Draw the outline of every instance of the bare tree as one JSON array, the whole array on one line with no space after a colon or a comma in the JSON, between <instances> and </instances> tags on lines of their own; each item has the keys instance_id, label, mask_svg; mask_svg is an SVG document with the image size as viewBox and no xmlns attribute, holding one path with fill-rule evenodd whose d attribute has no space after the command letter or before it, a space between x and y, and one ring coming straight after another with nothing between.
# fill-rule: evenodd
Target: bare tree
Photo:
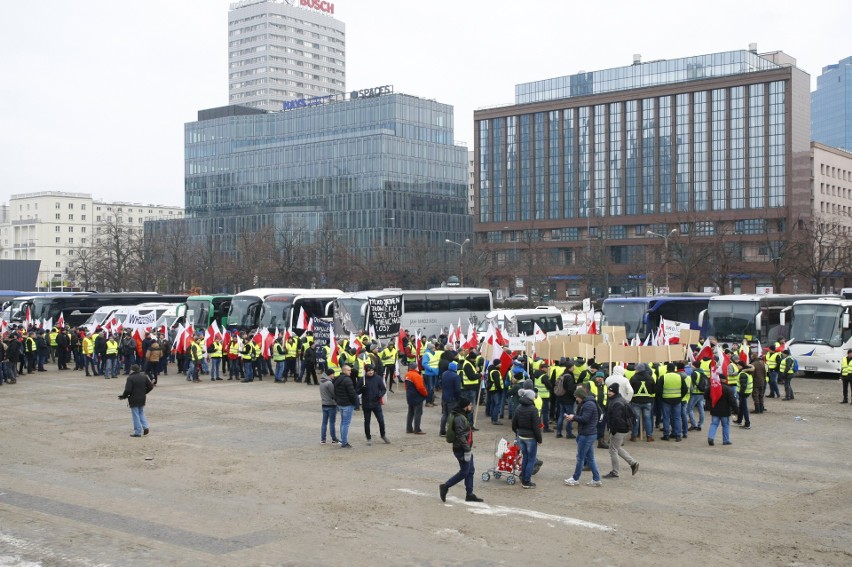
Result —
<instances>
[{"instance_id":1,"label":"bare tree","mask_svg":"<svg viewBox=\"0 0 852 567\"><path fill-rule=\"evenodd\" d=\"M829 280L838 277L844 277L850 269L850 236L838 219L817 216L811 221L798 221L794 230L795 264L798 273L811 281L813 292L824 293L829 287Z\"/></svg>"}]
</instances>

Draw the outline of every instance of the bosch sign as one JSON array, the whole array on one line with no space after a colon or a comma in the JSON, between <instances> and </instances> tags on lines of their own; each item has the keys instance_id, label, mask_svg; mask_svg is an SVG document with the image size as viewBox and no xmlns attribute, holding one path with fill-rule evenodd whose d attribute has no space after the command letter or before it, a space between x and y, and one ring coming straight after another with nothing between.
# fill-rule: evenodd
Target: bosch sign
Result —
<instances>
[{"instance_id":1,"label":"bosch sign","mask_svg":"<svg viewBox=\"0 0 852 567\"><path fill-rule=\"evenodd\" d=\"M393 93L393 85L385 85L381 86L353 91L349 94L351 99L362 98L370 98Z\"/></svg>"},{"instance_id":2,"label":"bosch sign","mask_svg":"<svg viewBox=\"0 0 852 567\"><path fill-rule=\"evenodd\" d=\"M323 0L300 0L300 6L305 7L311 8L330 14L334 14L334 4Z\"/></svg>"},{"instance_id":3,"label":"bosch sign","mask_svg":"<svg viewBox=\"0 0 852 567\"><path fill-rule=\"evenodd\" d=\"M328 100L332 99L335 95L327 95L323 96L319 96L306 99L300 99L289 101L283 101L283 110L285 111L303 107L315 106L323 104Z\"/></svg>"}]
</instances>

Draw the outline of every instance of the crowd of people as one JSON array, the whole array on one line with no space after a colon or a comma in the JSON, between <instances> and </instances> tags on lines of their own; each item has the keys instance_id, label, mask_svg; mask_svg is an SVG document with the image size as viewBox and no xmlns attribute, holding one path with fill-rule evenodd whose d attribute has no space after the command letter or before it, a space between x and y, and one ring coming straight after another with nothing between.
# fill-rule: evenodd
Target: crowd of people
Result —
<instances>
[{"instance_id":1,"label":"crowd of people","mask_svg":"<svg viewBox=\"0 0 852 567\"><path fill-rule=\"evenodd\" d=\"M362 332L335 345L319 344L310 332L271 338L265 333L242 333L231 331L211 337L200 334L183 338L154 331L142 334L82 328L27 329L10 327L0 340L0 383L15 384L19 374L46 371L45 364L56 362L58 370L82 371L87 376L117 377L121 373L130 377L124 396L139 403L148 382L152 389L172 365L189 381L237 380L246 384L270 376L275 383L293 382L319 386L322 411L321 442L350 450L349 431L354 412L362 411L366 444L371 444L374 417L383 443L390 443L382 409L389 393L402 384L407 405L406 434L425 435L422 423L425 408L440 407L438 434L451 439L460 470L439 488L442 500L451 486L464 481L468 500L479 501L473 491L473 435L483 420L499 427L507 415L524 463L519 476L523 488L534 488L533 473L537 451L545 433L577 441L576 469L564 484L577 485L584 469L592 472L591 486L601 486L602 479L620 478L620 460L625 461L635 476L640 466L624 446L632 442L681 441L705 428L705 412L709 411L708 445L714 446L717 430L722 429L722 445L731 445L731 423L746 431L752 427L752 415L766 412L766 398L795 400L792 380L798 366L782 340L760 353L751 353L747 346L693 345L687 360L664 363L606 364L590 359L564 357L551 361L497 347L491 360L486 360L478 349L449 344L445 335L421 339L403 335L383 343ZM595 448L609 450L610 471L602 476L595 460ZM134 436L147 434L148 428L141 410L134 410ZM852 350L844 361L843 383L847 388L852 372Z\"/></svg>"}]
</instances>

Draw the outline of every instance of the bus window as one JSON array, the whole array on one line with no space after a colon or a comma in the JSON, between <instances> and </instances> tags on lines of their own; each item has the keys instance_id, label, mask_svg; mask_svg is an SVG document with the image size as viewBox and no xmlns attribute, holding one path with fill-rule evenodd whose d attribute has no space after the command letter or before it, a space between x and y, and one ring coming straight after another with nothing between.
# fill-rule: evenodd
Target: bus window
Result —
<instances>
[{"instance_id":1,"label":"bus window","mask_svg":"<svg viewBox=\"0 0 852 567\"><path fill-rule=\"evenodd\" d=\"M427 312L426 297L423 295L405 295L403 300L404 304L403 309L404 313L420 313Z\"/></svg>"},{"instance_id":2,"label":"bus window","mask_svg":"<svg viewBox=\"0 0 852 567\"><path fill-rule=\"evenodd\" d=\"M426 310L429 312L444 312L450 310L450 299L446 296L429 296L427 299L427 305Z\"/></svg>"}]
</instances>

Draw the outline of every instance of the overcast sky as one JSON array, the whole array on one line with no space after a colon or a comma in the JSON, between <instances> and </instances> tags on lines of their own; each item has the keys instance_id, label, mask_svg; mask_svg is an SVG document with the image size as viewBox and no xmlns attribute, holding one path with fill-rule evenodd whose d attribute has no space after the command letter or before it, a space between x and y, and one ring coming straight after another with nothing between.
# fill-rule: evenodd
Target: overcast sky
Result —
<instances>
[{"instance_id":1,"label":"overcast sky","mask_svg":"<svg viewBox=\"0 0 852 567\"><path fill-rule=\"evenodd\" d=\"M97 198L183 206L183 123L196 120L196 110L227 105L227 13L230 2L223 0L36 0L1 3L0 38L3 70L0 83L0 204L14 193L55 190L91 193ZM336 17L346 23L347 90L392 83L397 91L448 103L455 106L456 139L472 149L473 111L477 108L512 103L516 83L631 64L634 52L648 61L747 48L754 41L760 52L782 50L795 57L814 82L822 67L852 54L852 3L848 0L791 1L717 0L712 2L611 0L604 2L557 0L433 0L427 3L404 0L334 0Z\"/></svg>"}]
</instances>

